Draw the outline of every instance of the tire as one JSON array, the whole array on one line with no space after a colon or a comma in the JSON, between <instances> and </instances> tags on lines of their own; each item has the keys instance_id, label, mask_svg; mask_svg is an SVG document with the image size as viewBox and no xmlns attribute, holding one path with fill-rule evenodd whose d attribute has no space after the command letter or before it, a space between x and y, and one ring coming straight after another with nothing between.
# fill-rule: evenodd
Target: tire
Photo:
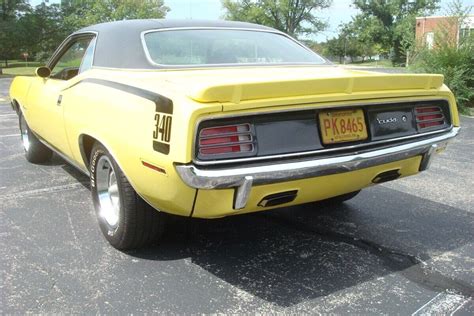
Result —
<instances>
[{"instance_id":1,"label":"tire","mask_svg":"<svg viewBox=\"0 0 474 316\"><path fill-rule=\"evenodd\" d=\"M318 203L333 205L342 204L342 203L351 199L358 195L361 191L362 190L357 190L359 191L356 191L333 197L328 199L317 202Z\"/></svg>"},{"instance_id":2,"label":"tire","mask_svg":"<svg viewBox=\"0 0 474 316\"><path fill-rule=\"evenodd\" d=\"M47 147L42 143L41 143L31 130L28 125L22 113L20 111L19 116L19 124L22 143L25 152L25 156L28 161L32 163L42 163L47 161L51 159L53 152Z\"/></svg>"},{"instance_id":3,"label":"tire","mask_svg":"<svg viewBox=\"0 0 474 316\"><path fill-rule=\"evenodd\" d=\"M165 226L166 214L159 212L146 203L134 190L117 164L105 147L96 142L91 150L90 167L91 191L97 218L101 230L104 236L111 245L117 249L122 250L128 250L142 247L155 241L163 234Z\"/></svg>"}]
</instances>

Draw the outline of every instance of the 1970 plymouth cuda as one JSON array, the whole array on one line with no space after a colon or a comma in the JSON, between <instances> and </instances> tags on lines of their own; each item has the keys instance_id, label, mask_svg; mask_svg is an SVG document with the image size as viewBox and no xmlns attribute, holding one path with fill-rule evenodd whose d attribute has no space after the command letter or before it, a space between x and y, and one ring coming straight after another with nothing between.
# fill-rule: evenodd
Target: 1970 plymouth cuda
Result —
<instances>
[{"instance_id":1,"label":"1970 plymouth cuda","mask_svg":"<svg viewBox=\"0 0 474 316\"><path fill-rule=\"evenodd\" d=\"M271 28L247 23L157 20L131 20L94 25L75 32L63 42L45 66L37 69L35 77L15 77L10 90L12 105L19 115L21 137L27 160L34 163L45 162L54 152L90 176L92 195L100 227L106 239L117 249L128 249L145 245L165 230L166 213L199 218L214 218L328 199L343 201L355 196L361 189L371 185L415 174L428 168L434 154L442 150L459 131L459 119L454 97L443 83L443 76L427 74L386 74L336 67L294 39Z\"/></svg>"}]
</instances>

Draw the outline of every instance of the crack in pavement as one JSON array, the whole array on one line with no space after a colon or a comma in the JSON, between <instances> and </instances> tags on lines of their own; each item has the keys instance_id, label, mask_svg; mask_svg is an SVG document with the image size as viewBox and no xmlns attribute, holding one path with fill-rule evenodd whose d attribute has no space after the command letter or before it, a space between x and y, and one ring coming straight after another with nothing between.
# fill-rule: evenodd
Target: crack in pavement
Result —
<instances>
[{"instance_id":1,"label":"crack in pavement","mask_svg":"<svg viewBox=\"0 0 474 316\"><path fill-rule=\"evenodd\" d=\"M432 258L427 255L423 254L421 258L389 248L371 241L362 239L337 232L324 229L320 227L315 228L304 223L287 218L283 218L273 214L267 214L263 213L258 215L266 218L279 225L308 234L316 234L323 239L348 244L368 252L380 258L386 267L394 271L399 271L403 276L421 286L430 290L438 292L450 290L466 297L474 297L474 286L462 280L449 277L436 270L432 267L427 267L426 261Z\"/></svg>"}]
</instances>

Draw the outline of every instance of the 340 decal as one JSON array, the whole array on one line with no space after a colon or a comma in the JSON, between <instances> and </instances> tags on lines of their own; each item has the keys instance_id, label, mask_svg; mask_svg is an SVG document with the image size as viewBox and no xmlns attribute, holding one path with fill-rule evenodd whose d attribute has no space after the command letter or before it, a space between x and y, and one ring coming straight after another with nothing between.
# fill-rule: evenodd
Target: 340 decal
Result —
<instances>
[{"instance_id":1,"label":"340 decal","mask_svg":"<svg viewBox=\"0 0 474 316\"><path fill-rule=\"evenodd\" d=\"M153 146L155 150L161 152L165 154L169 154L169 145L171 137L172 123L172 116L164 114L156 113L155 116L155 127L153 133Z\"/></svg>"},{"instance_id":2,"label":"340 decal","mask_svg":"<svg viewBox=\"0 0 474 316\"><path fill-rule=\"evenodd\" d=\"M155 140L159 140L159 141L168 143L170 142L171 134L172 120L172 116L168 115L161 115L157 113L156 115L155 113L155 129L153 133L153 137Z\"/></svg>"}]
</instances>

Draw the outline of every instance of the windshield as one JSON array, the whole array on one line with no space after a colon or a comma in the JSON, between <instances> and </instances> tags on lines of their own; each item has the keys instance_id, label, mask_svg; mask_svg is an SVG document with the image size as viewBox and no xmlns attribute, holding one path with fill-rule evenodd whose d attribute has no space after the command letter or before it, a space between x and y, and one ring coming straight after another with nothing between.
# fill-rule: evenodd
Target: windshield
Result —
<instances>
[{"instance_id":1,"label":"windshield","mask_svg":"<svg viewBox=\"0 0 474 316\"><path fill-rule=\"evenodd\" d=\"M144 38L146 49L150 58L155 64L180 66L193 65L238 64L271 64L300 63L323 64L327 63L324 59L286 36L276 33L260 31L227 29L184 29L182 30L156 31L145 33Z\"/></svg>"}]
</instances>

